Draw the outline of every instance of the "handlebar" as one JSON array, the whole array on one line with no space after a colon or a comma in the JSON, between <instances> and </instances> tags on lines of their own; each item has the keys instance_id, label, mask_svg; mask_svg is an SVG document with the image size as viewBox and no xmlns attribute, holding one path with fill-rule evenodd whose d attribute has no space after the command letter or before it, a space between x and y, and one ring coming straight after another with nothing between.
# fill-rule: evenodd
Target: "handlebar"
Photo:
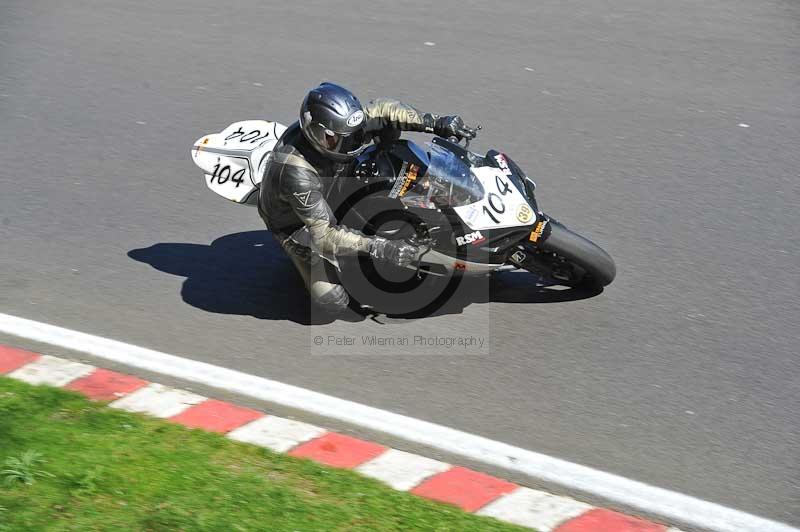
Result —
<instances>
[{"instance_id":1,"label":"handlebar","mask_svg":"<svg viewBox=\"0 0 800 532\"><path fill-rule=\"evenodd\" d=\"M458 145L463 139L465 142L464 147L468 149L470 144L471 140L477 136L478 131L482 130L482 125L478 124L475 128L470 128L464 125L464 128L471 133L471 137L460 137L454 136L449 138Z\"/></svg>"}]
</instances>

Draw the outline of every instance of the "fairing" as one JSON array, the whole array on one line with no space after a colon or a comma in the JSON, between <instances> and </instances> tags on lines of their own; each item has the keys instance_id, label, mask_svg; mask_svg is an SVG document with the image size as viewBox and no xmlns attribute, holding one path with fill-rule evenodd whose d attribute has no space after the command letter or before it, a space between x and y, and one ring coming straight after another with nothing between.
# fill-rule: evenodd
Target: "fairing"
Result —
<instances>
[{"instance_id":1,"label":"fairing","mask_svg":"<svg viewBox=\"0 0 800 532\"><path fill-rule=\"evenodd\" d=\"M432 209L447 207L456 207L473 203L484 197L484 188L472 172L471 168L466 163L451 152L435 144L430 144L430 162L424 176L418 178L412 174L413 179L409 179L408 172L406 178L408 182L404 184L406 189L400 198L405 206Z\"/></svg>"}]
</instances>

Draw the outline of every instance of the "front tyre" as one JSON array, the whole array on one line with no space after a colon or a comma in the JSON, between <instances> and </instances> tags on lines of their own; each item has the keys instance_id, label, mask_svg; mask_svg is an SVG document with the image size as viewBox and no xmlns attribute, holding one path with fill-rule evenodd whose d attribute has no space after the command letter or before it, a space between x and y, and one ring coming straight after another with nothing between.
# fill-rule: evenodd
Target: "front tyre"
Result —
<instances>
[{"instance_id":1,"label":"front tyre","mask_svg":"<svg viewBox=\"0 0 800 532\"><path fill-rule=\"evenodd\" d=\"M613 259L601 248L590 240L570 230L555 220L551 220L549 224L550 234L539 247L541 254L538 262L545 262L553 277L572 285L579 284L583 285L592 284L603 286L607 286L615 279L616 269Z\"/></svg>"}]
</instances>

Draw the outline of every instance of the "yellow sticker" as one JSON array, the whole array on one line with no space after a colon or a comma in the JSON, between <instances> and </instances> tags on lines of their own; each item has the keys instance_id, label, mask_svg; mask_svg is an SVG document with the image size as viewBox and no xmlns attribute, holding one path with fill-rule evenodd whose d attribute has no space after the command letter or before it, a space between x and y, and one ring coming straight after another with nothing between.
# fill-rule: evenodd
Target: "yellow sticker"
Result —
<instances>
[{"instance_id":1,"label":"yellow sticker","mask_svg":"<svg viewBox=\"0 0 800 532\"><path fill-rule=\"evenodd\" d=\"M545 225L545 221L539 221L529 236L529 240L533 242L537 242L541 236Z\"/></svg>"},{"instance_id":2,"label":"yellow sticker","mask_svg":"<svg viewBox=\"0 0 800 532\"><path fill-rule=\"evenodd\" d=\"M398 197L402 197L411 187L414 181L416 180L419 168L417 165L410 165L403 185L398 194Z\"/></svg>"},{"instance_id":3,"label":"yellow sticker","mask_svg":"<svg viewBox=\"0 0 800 532\"><path fill-rule=\"evenodd\" d=\"M525 224L530 222L533 217L533 212L531 208L526 204L520 204L517 210L517 218L519 222Z\"/></svg>"}]
</instances>

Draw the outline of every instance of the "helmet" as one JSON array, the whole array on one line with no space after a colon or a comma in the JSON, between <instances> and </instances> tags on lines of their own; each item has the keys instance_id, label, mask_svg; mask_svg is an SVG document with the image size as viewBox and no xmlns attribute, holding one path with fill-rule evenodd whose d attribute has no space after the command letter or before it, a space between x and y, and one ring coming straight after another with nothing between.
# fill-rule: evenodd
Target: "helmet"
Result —
<instances>
[{"instance_id":1,"label":"helmet","mask_svg":"<svg viewBox=\"0 0 800 532\"><path fill-rule=\"evenodd\" d=\"M365 133L366 117L360 102L350 91L338 85L325 82L309 92L302 103L300 114L300 126L305 137L317 151L327 157L340 162L345 162L357 156L366 149L367 138Z\"/></svg>"}]
</instances>

